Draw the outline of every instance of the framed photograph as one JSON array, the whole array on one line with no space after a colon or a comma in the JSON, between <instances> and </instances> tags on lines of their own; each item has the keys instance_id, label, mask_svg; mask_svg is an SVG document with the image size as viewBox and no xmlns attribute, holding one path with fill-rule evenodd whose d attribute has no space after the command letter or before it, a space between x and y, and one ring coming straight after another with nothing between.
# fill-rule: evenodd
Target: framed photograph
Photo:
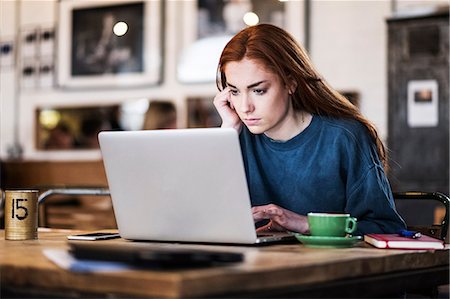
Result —
<instances>
[{"instance_id":1,"label":"framed photograph","mask_svg":"<svg viewBox=\"0 0 450 299\"><path fill-rule=\"evenodd\" d=\"M38 84L39 88L52 88L54 85L54 61L53 56L42 56L39 60L39 64L38 71L39 75L38 80Z\"/></svg>"},{"instance_id":2,"label":"framed photograph","mask_svg":"<svg viewBox=\"0 0 450 299\"><path fill-rule=\"evenodd\" d=\"M21 69L21 73L20 86L22 90L27 92L34 89L38 88L39 65L37 60L32 58L22 59Z\"/></svg>"},{"instance_id":3,"label":"framed photograph","mask_svg":"<svg viewBox=\"0 0 450 299\"><path fill-rule=\"evenodd\" d=\"M197 28L197 35L199 39L211 36L224 35L233 35L237 33L242 29L249 25L254 25L258 23L270 23L281 27L285 27L285 2L277 0L240 0L236 1L222 0L215 1L205 0L197 0L198 17Z\"/></svg>"},{"instance_id":4,"label":"framed photograph","mask_svg":"<svg viewBox=\"0 0 450 299\"><path fill-rule=\"evenodd\" d=\"M438 126L439 121L438 100L439 102L438 91L438 82L435 80L410 80L407 85L407 122L410 127L433 127Z\"/></svg>"},{"instance_id":5,"label":"framed photograph","mask_svg":"<svg viewBox=\"0 0 450 299\"><path fill-rule=\"evenodd\" d=\"M356 107L359 109L360 107L360 94L358 91L350 90L339 90L338 92L342 95L348 100Z\"/></svg>"},{"instance_id":6,"label":"framed photograph","mask_svg":"<svg viewBox=\"0 0 450 299\"><path fill-rule=\"evenodd\" d=\"M38 54L39 31L39 27L25 27L27 28L21 30L21 56L23 59L32 58L36 58Z\"/></svg>"},{"instance_id":7,"label":"framed photograph","mask_svg":"<svg viewBox=\"0 0 450 299\"><path fill-rule=\"evenodd\" d=\"M13 38L6 40L0 40L0 69L13 66L15 62L14 59L14 54L15 48L13 40Z\"/></svg>"},{"instance_id":8,"label":"framed photograph","mask_svg":"<svg viewBox=\"0 0 450 299\"><path fill-rule=\"evenodd\" d=\"M122 130L119 119L119 115L120 105L107 105L105 106L90 106L68 107L52 107L38 108L36 111L36 123L35 127L36 133L36 148L39 150L75 150L98 149L99 146L97 136L100 131L105 130Z\"/></svg>"},{"instance_id":9,"label":"framed photograph","mask_svg":"<svg viewBox=\"0 0 450 299\"><path fill-rule=\"evenodd\" d=\"M177 63L177 78L179 82L191 84L198 83L208 83L215 82L218 59L224 47L231 38L243 28L260 23L269 23L284 28L297 35L296 29L301 27L299 14L302 10L303 1L257 0L197 0L195 1L179 1L183 14L178 22L179 30L183 33L178 40L180 52Z\"/></svg>"},{"instance_id":10,"label":"framed photograph","mask_svg":"<svg viewBox=\"0 0 450 299\"><path fill-rule=\"evenodd\" d=\"M216 127L220 127L222 121L218 113L213 104L213 96L209 97L191 97L187 99L188 117L188 128L195 128Z\"/></svg>"},{"instance_id":11,"label":"framed photograph","mask_svg":"<svg viewBox=\"0 0 450 299\"><path fill-rule=\"evenodd\" d=\"M54 27L44 27L40 29L39 34L39 52L40 56L53 56L54 54L55 32L55 31Z\"/></svg>"},{"instance_id":12,"label":"framed photograph","mask_svg":"<svg viewBox=\"0 0 450 299\"><path fill-rule=\"evenodd\" d=\"M161 51L161 4L159 0L115 0L99 0L95 1L83 0L64 0L59 2L58 51L58 85L65 87L95 87L130 86L156 84L160 81L162 64Z\"/></svg>"}]
</instances>

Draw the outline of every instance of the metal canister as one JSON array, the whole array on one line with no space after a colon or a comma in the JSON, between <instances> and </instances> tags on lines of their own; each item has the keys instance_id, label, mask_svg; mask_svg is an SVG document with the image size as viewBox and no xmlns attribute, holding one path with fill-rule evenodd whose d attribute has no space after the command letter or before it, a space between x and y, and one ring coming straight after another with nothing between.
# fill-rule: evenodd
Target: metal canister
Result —
<instances>
[{"instance_id":1,"label":"metal canister","mask_svg":"<svg viewBox=\"0 0 450 299\"><path fill-rule=\"evenodd\" d=\"M38 235L37 233L38 223L38 198L39 190L5 190L5 209L4 213L5 225L5 239L10 240L20 240L37 239Z\"/></svg>"}]
</instances>

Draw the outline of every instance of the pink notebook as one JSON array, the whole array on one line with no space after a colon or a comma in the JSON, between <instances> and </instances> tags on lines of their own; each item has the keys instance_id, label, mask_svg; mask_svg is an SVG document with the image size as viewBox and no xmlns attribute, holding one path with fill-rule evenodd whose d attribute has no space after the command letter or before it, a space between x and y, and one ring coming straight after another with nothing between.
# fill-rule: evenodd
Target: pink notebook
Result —
<instances>
[{"instance_id":1,"label":"pink notebook","mask_svg":"<svg viewBox=\"0 0 450 299\"><path fill-rule=\"evenodd\" d=\"M419 238L413 239L414 238L403 237L396 234L368 234L364 236L364 241L378 248L408 249L444 249L444 241L424 235Z\"/></svg>"}]
</instances>

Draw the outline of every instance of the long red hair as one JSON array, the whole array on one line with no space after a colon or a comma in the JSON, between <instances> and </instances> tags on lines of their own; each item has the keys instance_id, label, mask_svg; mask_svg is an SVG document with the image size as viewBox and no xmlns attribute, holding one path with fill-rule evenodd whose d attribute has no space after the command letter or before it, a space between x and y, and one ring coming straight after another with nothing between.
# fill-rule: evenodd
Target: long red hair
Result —
<instances>
[{"instance_id":1,"label":"long red hair","mask_svg":"<svg viewBox=\"0 0 450 299\"><path fill-rule=\"evenodd\" d=\"M376 145L379 157L386 169L387 167L386 151L374 125L366 119L354 105L330 86L319 74L314 68L306 52L287 31L269 24L259 24L242 30L230 40L223 50L219 61L217 79L216 83L219 90L226 87L225 67L230 62L240 61L244 58L256 60L281 78L286 87L294 80L297 84L297 88L292 95L293 107L296 111L303 110L313 114L339 118L355 119L366 127Z\"/></svg>"}]
</instances>

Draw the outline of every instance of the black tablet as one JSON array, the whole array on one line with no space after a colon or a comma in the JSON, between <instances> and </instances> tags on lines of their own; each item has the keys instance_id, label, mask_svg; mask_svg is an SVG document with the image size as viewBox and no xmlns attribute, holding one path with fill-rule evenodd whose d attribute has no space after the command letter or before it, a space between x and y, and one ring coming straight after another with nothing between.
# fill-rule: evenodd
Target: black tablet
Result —
<instances>
[{"instance_id":1,"label":"black tablet","mask_svg":"<svg viewBox=\"0 0 450 299\"><path fill-rule=\"evenodd\" d=\"M75 258L89 260L110 261L125 262L140 267L195 267L235 263L243 261L244 257L242 253L184 248L165 246L161 248L150 246L132 246L136 244L103 244L69 241L70 251Z\"/></svg>"}]
</instances>

